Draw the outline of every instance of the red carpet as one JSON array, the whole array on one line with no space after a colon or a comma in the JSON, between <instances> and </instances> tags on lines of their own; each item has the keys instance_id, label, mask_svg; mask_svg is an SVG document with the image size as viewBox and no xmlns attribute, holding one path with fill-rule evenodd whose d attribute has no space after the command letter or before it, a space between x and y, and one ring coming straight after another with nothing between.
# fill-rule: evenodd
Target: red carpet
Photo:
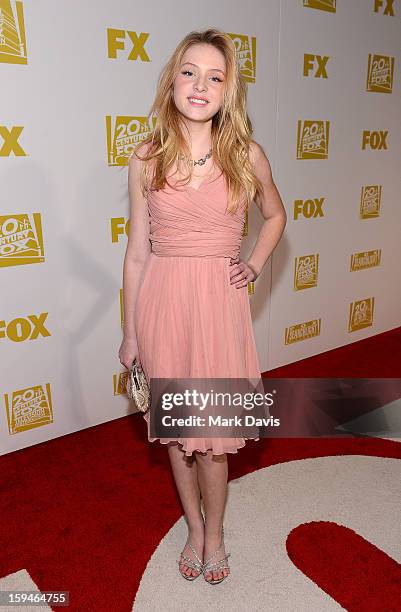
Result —
<instances>
[{"instance_id":1,"label":"red carpet","mask_svg":"<svg viewBox=\"0 0 401 612\"><path fill-rule=\"evenodd\" d=\"M166 450L158 443L148 444L143 420L133 415L0 457L0 513L2 518L0 538L0 579L25 567L40 590L69 590L71 602L70 610L129 612L148 560L164 535L182 514L169 466ZM366 455L401 459L401 443L367 438L363 439L287 439L250 442L237 454L229 457L229 480L271 465L305 458L335 455ZM400 377L401 328L367 340L270 372L268 376L327 376ZM335 599L338 595L330 575L341 561L348 568L352 557L345 557L342 546L353 537L354 554L365 557L369 573L373 562L385 567L383 556L351 534L343 537L337 548L327 549L334 560L330 567L321 564L321 572L317 572L314 548L327 539L327 533L313 532L313 539L300 528L289 537L290 555L296 565L302 564L302 571ZM348 584L345 600L361 606L347 609L368 610L369 600L357 585L364 568L360 563L355 569L356 579ZM393 560L389 560L389 574L400 580ZM371 610L391 610L396 608L371 608Z\"/></svg>"}]
</instances>

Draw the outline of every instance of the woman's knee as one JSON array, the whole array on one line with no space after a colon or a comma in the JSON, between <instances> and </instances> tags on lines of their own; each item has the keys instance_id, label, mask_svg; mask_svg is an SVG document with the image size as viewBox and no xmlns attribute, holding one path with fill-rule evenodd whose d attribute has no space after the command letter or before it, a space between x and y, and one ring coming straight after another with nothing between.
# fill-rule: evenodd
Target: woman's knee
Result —
<instances>
[{"instance_id":1,"label":"woman's knee","mask_svg":"<svg viewBox=\"0 0 401 612\"><path fill-rule=\"evenodd\" d=\"M208 463L212 461L215 462L219 463L223 463L227 460L227 456L224 452L224 454L215 455L211 449L208 449L204 454L200 451L195 451L196 461L204 463Z\"/></svg>"}]
</instances>

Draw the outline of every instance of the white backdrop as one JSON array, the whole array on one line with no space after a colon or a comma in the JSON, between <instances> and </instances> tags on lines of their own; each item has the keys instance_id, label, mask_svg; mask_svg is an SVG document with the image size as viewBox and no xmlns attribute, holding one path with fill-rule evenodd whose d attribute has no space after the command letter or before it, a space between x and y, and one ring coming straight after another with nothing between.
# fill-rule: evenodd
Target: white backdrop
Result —
<instances>
[{"instance_id":1,"label":"white backdrop","mask_svg":"<svg viewBox=\"0 0 401 612\"><path fill-rule=\"evenodd\" d=\"M127 239L128 202L126 161L131 146L152 129L146 123L160 70L180 39L191 30L215 26L233 36L249 90L249 113L255 129L254 138L264 147L289 217L284 236L257 281L248 287L260 363L264 371L400 326L401 295L398 270L400 255L400 105L401 8L399 3L376 0L280 0L240 2L205 0L189 12L187 1L159 2L48 0L0 1L0 69L2 86L0 124L0 235L1 297L0 330L1 382L0 455L129 414L131 409L124 391L125 373L118 360L122 319L122 267ZM241 251L243 258L249 256L262 220L256 206L251 209Z\"/></svg>"}]
</instances>

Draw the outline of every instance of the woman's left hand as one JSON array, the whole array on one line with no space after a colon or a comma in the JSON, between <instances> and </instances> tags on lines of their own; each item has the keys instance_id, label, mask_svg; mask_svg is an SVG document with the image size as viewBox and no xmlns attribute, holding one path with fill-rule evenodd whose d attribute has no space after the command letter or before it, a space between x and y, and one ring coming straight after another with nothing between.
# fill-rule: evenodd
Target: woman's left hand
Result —
<instances>
[{"instance_id":1,"label":"woman's left hand","mask_svg":"<svg viewBox=\"0 0 401 612\"><path fill-rule=\"evenodd\" d=\"M232 257L229 265L233 267L230 271L230 280L231 284L235 284L235 288L241 288L247 286L248 282L254 281L259 275L254 268L247 263L243 261L238 257L234 259Z\"/></svg>"}]
</instances>

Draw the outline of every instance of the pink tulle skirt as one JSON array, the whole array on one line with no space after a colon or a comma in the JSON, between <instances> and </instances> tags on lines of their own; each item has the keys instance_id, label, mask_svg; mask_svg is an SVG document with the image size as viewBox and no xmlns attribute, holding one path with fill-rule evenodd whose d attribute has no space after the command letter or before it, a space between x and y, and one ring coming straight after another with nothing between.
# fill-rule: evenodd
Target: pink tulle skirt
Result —
<instances>
[{"instance_id":1,"label":"pink tulle skirt","mask_svg":"<svg viewBox=\"0 0 401 612\"><path fill-rule=\"evenodd\" d=\"M135 326L140 360L148 382L153 378L239 378L260 379L261 375L253 330L247 286L238 289L230 282L229 269L230 257L158 256L151 251L136 303L135 314ZM177 442L188 457L195 451L204 452L211 449L214 454L235 453L244 446L247 439L260 440L256 438L151 438L150 433L150 410L142 416L147 422L149 442L158 440L163 444Z\"/></svg>"}]
</instances>

